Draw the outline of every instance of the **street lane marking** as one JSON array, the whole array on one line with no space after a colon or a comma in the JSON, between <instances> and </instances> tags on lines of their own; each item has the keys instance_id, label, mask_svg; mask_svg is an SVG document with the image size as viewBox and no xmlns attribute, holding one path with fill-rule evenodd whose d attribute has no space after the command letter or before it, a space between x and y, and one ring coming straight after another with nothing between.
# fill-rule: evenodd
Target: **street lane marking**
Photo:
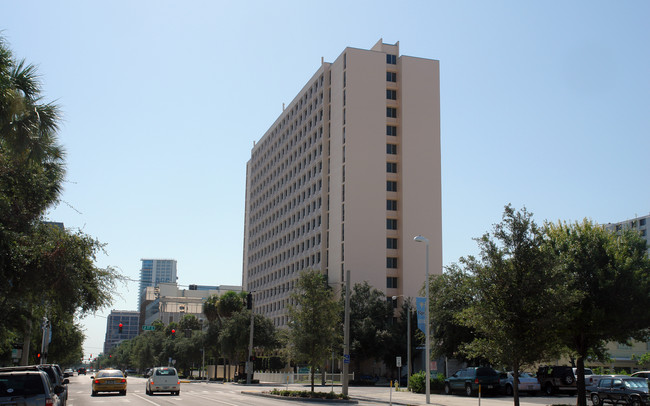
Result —
<instances>
[{"instance_id":1,"label":"street lane marking","mask_svg":"<svg viewBox=\"0 0 650 406\"><path fill-rule=\"evenodd\" d=\"M133 394L133 396L135 396L147 402L157 406L163 406L150 400L144 397L137 394Z\"/></svg>"}]
</instances>

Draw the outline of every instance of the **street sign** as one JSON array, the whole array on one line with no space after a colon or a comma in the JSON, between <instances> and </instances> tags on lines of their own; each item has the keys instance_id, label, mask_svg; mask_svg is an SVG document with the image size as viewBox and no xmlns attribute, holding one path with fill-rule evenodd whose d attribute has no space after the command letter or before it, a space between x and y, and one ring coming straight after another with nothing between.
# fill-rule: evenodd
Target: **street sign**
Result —
<instances>
[{"instance_id":1,"label":"street sign","mask_svg":"<svg viewBox=\"0 0 650 406\"><path fill-rule=\"evenodd\" d=\"M344 360L344 364L349 364L350 362L350 355L348 354L344 354L343 357L344 357L343 362Z\"/></svg>"},{"instance_id":2,"label":"street sign","mask_svg":"<svg viewBox=\"0 0 650 406\"><path fill-rule=\"evenodd\" d=\"M396 365L397 367L401 367L402 365L402 361L401 356L397 356L396 359Z\"/></svg>"},{"instance_id":3,"label":"street sign","mask_svg":"<svg viewBox=\"0 0 650 406\"><path fill-rule=\"evenodd\" d=\"M155 326L143 325L142 328L142 330L147 331L153 331L155 330Z\"/></svg>"}]
</instances>

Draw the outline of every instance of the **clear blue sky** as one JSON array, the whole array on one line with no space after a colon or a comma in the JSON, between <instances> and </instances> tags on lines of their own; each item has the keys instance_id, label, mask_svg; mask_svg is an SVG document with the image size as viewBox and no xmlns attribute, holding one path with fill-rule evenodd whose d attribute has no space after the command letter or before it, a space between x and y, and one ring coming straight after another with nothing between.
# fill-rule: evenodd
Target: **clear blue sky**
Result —
<instances>
[{"instance_id":1,"label":"clear blue sky","mask_svg":"<svg viewBox=\"0 0 650 406\"><path fill-rule=\"evenodd\" d=\"M246 163L252 147L320 65L320 57L332 62L347 46L368 49L381 38L388 43L399 41L402 54L440 60L441 66L443 265L477 252L474 239L500 221L504 205L526 206L539 222L588 218L603 224L650 213L650 133L650 1L332 1L328 2L290 1L20 1L0 0L0 29L16 56L39 66L47 101L57 100L65 114L59 138L67 151L67 180L62 203L48 214L50 219L81 230L107 244L107 255L98 258L98 266L115 266L126 276L138 279L141 258L176 258L180 284L241 284ZM91 316L82 321L87 330L86 355L102 350L106 319ZM121 286L112 309L136 309L137 283Z\"/></svg>"}]
</instances>

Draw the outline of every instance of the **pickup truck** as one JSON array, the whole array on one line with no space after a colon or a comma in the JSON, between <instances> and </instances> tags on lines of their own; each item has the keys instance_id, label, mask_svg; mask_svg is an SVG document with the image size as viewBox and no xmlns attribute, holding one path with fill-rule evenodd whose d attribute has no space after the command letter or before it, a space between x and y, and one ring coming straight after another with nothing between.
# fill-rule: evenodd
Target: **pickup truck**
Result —
<instances>
[{"instance_id":1,"label":"pickup truck","mask_svg":"<svg viewBox=\"0 0 650 406\"><path fill-rule=\"evenodd\" d=\"M604 404L605 402L615 404L620 403L633 406L650 405L648 382L645 378L621 377L604 377L599 380L598 384L593 390L590 395L591 400L594 406L599 406Z\"/></svg>"}]
</instances>

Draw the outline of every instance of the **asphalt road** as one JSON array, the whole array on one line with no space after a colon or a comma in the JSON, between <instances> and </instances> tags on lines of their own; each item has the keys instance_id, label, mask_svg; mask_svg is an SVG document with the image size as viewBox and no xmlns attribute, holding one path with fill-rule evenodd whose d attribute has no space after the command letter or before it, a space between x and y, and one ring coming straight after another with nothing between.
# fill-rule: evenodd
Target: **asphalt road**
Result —
<instances>
[{"instance_id":1,"label":"asphalt road","mask_svg":"<svg viewBox=\"0 0 650 406\"><path fill-rule=\"evenodd\" d=\"M190 406L207 405L246 406L252 405L261 406L277 406L281 404L295 406L310 405L340 405L342 403L297 401L281 400L250 395L244 392L261 392L276 388L285 388L282 384L268 384L245 386L227 383L182 383L180 396L174 396L165 393L149 396L145 395L145 378L127 377L127 396L120 396L116 393L102 394L91 397L91 375L70 377L68 406L78 406L97 405L118 406L123 404L131 406L175 406L186 405ZM381 405L416 405L426 405L425 395L411 393L404 391L396 392L387 387L350 387L349 394L360 406ZM536 396L521 396L520 401L522 406L557 405L576 405L576 396L559 395L554 397ZM451 396L431 394L431 404L442 406L464 406L479 405L479 399L456 395ZM499 396L485 396L480 401L480 406L508 406L513 404L513 397ZM291 390L309 390L303 385L288 385ZM331 386L315 388L321 392L330 392ZM340 392L340 386L334 386L334 392Z\"/></svg>"}]
</instances>

